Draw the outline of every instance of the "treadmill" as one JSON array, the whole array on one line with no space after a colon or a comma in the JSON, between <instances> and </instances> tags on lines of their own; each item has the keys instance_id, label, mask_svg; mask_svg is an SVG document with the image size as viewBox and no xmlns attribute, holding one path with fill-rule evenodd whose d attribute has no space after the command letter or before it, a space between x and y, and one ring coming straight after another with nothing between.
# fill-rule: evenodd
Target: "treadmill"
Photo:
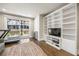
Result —
<instances>
[{"instance_id":1,"label":"treadmill","mask_svg":"<svg viewBox=\"0 0 79 59\"><path fill-rule=\"evenodd\" d=\"M5 46L5 44L4 39L9 32L11 30L0 30L0 53L4 50Z\"/></svg>"}]
</instances>

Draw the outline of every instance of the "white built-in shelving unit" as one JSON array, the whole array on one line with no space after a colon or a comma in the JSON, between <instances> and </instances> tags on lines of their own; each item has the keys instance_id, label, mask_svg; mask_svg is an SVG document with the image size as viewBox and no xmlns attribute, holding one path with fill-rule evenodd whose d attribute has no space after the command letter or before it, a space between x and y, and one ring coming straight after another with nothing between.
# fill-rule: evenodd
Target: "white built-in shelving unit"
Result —
<instances>
[{"instance_id":1,"label":"white built-in shelving unit","mask_svg":"<svg viewBox=\"0 0 79 59\"><path fill-rule=\"evenodd\" d=\"M79 53L79 22L78 24L79 20L79 15L78 17L79 13L79 10L78 12L79 8L79 4L71 3L73 4L69 4L51 13L46 16L45 17L47 21L47 29L50 28L61 28L61 37L51 36L47 33L46 39L46 43L47 42L51 45L58 48L62 49L74 55L78 55ZM52 42L52 38L55 38L53 39L58 38L59 40L59 46L60 47L56 46L56 44ZM47 31L48 33L48 30Z\"/></svg>"},{"instance_id":2,"label":"white built-in shelving unit","mask_svg":"<svg viewBox=\"0 0 79 59\"><path fill-rule=\"evenodd\" d=\"M77 13L76 15L77 8L76 10L77 5L75 4L70 4L66 6L62 9L63 14L62 27L62 39L63 37L62 42L62 48L67 51L71 53L76 55L77 53L77 46L76 48L77 44L76 42L78 41L76 41L77 37L76 39L77 35L77 31L76 33L77 27L77 18L76 20Z\"/></svg>"},{"instance_id":3,"label":"white built-in shelving unit","mask_svg":"<svg viewBox=\"0 0 79 59\"><path fill-rule=\"evenodd\" d=\"M59 11L55 11L55 12L45 17L47 17L47 32L48 32L48 28L61 28L61 24L62 20L61 22L62 18L62 13L60 9ZM50 35L47 35L46 38L47 39L46 42L51 45L58 49L60 49L61 43L60 44L61 40L61 37L54 36ZM58 42L58 43L53 42L54 40ZM48 34L49 33L47 33L47 34Z\"/></svg>"}]
</instances>

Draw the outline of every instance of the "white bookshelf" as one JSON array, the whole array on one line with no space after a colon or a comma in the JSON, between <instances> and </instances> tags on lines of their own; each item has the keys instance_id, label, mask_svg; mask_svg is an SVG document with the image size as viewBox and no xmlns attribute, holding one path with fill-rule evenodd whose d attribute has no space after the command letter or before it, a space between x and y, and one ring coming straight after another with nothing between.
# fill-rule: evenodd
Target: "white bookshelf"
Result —
<instances>
[{"instance_id":1,"label":"white bookshelf","mask_svg":"<svg viewBox=\"0 0 79 59\"><path fill-rule=\"evenodd\" d=\"M51 45L56 48L59 49L61 49L60 45L61 45L60 41L61 43L61 37L53 36L48 34L48 28L61 28L62 13L60 9L59 11L57 11L53 13L52 14L45 17L47 21L47 32L46 36L47 34L46 38L46 42L50 45ZM53 42L53 40L58 40L59 43L57 44L58 43Z\"/></svg>"},{"instance_id":2,"label":"white bookshelf","mask_svg":"<svg viewBox=\"0 0 79 59\"><path fill-rule=\"evenodd\" d=\"M77 49L76 45L77 45L76 40L76 33L77 35L76 30L77 30L76 25L76 16L75 18L76 14L76 11L75 13L76 9L76 4L71 4L67 6L62 9L63 13L63 17L62 28L63 29L62 34L62 39L63 37L62 42L62 48L67 51L75 55L77 55ZM69 44L69 46L65 46L68 44ZM71 43L72 45L70 45ZM72 46L73 44L74 46ZM69 42L70 41L72 42ZM74 43L75 43L75 44L74 44Z\"/></svg>"},{"instance_id":3,"label":"white bookshelf","mask_svg":"<svg viewBox=\"0 0 79 59\"><path fill-rule=\"evenodd\" d=\"M44 17L47 17L47 29L50 28L61 28L61 37L59 38L61 38L59 42L60 46L60 48L74 55L78 55L79 53L79 4L71 3L73 4L69 4L53 12L46 16ZM49 41L50 37L47 33L48 37L47 35L48 38L46 38L49 43L53 46L55 46L55 44L52 44L50 40ZM47 31L48 33L48 30Z\"/></svg>"}]
</instances>

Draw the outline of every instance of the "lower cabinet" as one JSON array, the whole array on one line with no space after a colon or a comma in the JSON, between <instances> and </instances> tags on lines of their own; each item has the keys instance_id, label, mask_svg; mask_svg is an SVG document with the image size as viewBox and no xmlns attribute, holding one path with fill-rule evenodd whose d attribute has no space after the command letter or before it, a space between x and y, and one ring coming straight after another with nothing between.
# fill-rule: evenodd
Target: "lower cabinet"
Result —
<instances>
[{"instance_id":1,"label":"lower cabinet","mask_svg":"<svg viewBox=\"0 0 79 59\"><path fill-rule=\"evenodd\" d=\"M62 49L74 55L77 55L77 51L76 42L74 40L62 39Z\"/></svg>"}]
</instances>

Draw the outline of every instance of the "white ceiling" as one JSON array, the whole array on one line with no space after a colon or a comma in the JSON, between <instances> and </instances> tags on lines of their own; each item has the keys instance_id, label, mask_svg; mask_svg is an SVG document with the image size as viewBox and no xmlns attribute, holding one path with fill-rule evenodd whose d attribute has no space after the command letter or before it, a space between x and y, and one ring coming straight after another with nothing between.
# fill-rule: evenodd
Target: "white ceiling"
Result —
<instances>
[{"instance_id":1,"label":"white ceiling","mask_svg":"<svg viewBox=\"0 0 79 59\"><path fill-rule=\"evenodd\" d=\"M45 14L55 10L67 4L68 3L0 3L0 10L4 11L5 12L16 14L25 16L30 17L34 17L39 14Z\"/></svg>"}]
</instances>

